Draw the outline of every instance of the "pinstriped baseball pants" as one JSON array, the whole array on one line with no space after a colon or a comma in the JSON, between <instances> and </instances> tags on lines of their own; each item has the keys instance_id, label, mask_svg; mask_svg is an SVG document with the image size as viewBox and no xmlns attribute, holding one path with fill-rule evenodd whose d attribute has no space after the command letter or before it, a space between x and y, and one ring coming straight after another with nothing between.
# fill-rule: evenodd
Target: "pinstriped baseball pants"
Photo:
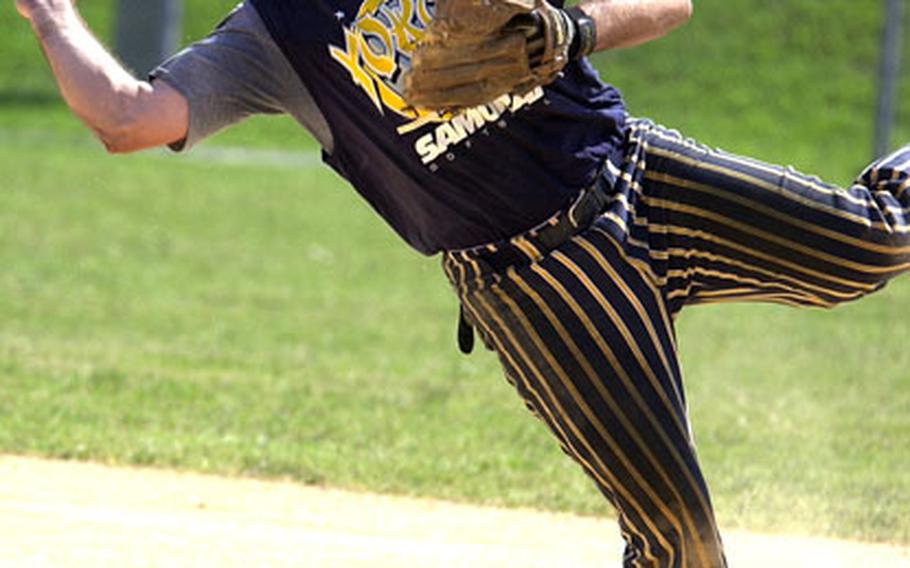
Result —
<instances>
[{"instance_id":1,"label":"pinstriped baseball pants","mask_svg":"<svg viewBox=\"0 0 910 568\"><path fill-rule=\"evenodd\" d=\"M685 305L728 301L767 301L790 305L828 307L864 296L910 266L910 146L874 163L848 188L839 188L798 172L710 149L645 120L631 121L624 163L612 172L608 204L592 223L555 247L536 240L537 230L500 243L443 254L443 266L464 308L486 345L498 354L506 375L530 410L545 423L566 453L579 463L618 512L620 529L627 545L625 567L714 567L726 565L708 491L693 446L673 329L673 319ZM521 260L499 267L489 260L506 248Z\"/></svg>"}]
</instances>

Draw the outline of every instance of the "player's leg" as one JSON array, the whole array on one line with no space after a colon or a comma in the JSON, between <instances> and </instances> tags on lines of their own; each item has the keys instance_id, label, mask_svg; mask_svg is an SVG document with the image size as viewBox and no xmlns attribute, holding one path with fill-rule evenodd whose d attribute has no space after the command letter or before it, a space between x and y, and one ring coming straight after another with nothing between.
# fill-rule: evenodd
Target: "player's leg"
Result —
<instances>
[{"instance_id":1,"label":"player's leg","mask_svg":"<svg viewBox=\"0 0 910 568\"><path fill-rule=\"evenodd\" d=\"M709 498L690 438L670 318L659 290L641 270L630 264L621 247L603 232L586 231L536 261L489 274L469 255L448 254L445 267L486 344L499 354L506 373L532 411L545 422L564 448L586 471L619 512L621 528L627 543L626 567L723 567L721 546Z\"/></svg>"},{"instance_id":2,"label":"player's leg","mask_svg":"<svg viewBox=\"0 0 910 568\"><path fill-rule=\"evenodd\" d=\"M628 193L621 193L624 203L613 203L613 216L608 231L630 233L632 254L648 261L673 313L686 304L742 300L761 300L798 305L826 307L862 296L881 287L887 280L910 267L910 229L907 222L910 209L910 147L906 147L870 165L850 188L839 188L793 170L717 151L686 139L674 132L643 122L635 123L630 139L637 152L625 166L621 183L629 187Z\"/></svg>"}]
</instances>

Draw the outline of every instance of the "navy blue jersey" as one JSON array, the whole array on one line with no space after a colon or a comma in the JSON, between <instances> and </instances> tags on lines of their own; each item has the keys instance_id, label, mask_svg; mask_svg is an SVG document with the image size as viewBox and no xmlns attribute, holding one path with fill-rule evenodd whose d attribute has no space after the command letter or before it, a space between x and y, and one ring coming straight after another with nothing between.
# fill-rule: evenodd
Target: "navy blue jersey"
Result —
<instances>
[{"instance_id":1,"label":"navy blue jersey","mask_svg":"<svg viewBox=\"0 0 910 568\"><path fill-rule=\"evenodd\" d=\"M625 114L621 97L614 88L602 83L587 61L569 64L560 80L521 96L505 95L490 103L452 115L408 108L400 95L401 75L408 67L413 49L431 15L431 0L250 0L314 99L332 131L335 147L323 159L350 183L409 244L426 255L504 239L536 225L567 204L580 188L592 182L604 161L619 156Z\"/></svg>"}]
</instances>

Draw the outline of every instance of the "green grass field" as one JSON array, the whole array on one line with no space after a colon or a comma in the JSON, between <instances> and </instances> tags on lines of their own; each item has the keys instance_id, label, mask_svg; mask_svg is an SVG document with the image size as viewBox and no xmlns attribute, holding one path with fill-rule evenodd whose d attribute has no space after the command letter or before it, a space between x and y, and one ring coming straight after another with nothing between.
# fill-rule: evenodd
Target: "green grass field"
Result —
<instances>
[{"instance_id":1,"label":"green grass field","mask_svg":"<svg viewBox=\"0 0 910 568\"><path fill-rule=\"evenodd\" d=\"M107 157L58 103L38 50L8 4L0 16L0 155L0 451L292 479L340 487L442 497L458 500L610 514L598 495L518 402L488 352L463 358L454 346L455 305L437 263L407 250L338 177L316 164L314 143L286 119L256 119L207 143L194 159L154 151L128 157ZM769 306L725 306L687 310L680 319L679 335L697 444L723 526L910 543L910 322L910 279L904 277L873 298L829 312L801 311ZM869 158L878 2L700 0L693 24L654 46L596 56L603 75L624 88L634 113L653 117L718 146L797 166L845 183ZM297 165L214 162L204 151L220 145L291 149L303 156ZM202 34L230 4L193 1L187 7L191 36ZM85 3L88 21L109 30L108 3ZM910 139L910 108L905 104L895 138Z\"/></svg>"}]
</instances>

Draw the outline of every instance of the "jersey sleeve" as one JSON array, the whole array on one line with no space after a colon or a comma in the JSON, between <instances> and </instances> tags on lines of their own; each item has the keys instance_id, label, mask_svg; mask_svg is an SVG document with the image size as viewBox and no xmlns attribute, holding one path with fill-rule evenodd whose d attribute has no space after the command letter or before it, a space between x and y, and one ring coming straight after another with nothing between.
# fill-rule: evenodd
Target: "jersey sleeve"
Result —
<instances>
[{"instance_id":1,"label":"jersey sleeve","mask_svg":"<svg viewBox=\"0 0 910 568\"><path fill-rule=\"evenodd\" d=\"M291 114L330 153L332 145L331 133L325 119L299 77L271 37L255 10L246 3L241 3L208 37L184 49L163 63L150 73L150 81L162 80L182 94L189 104L189 124L186 138L170 146L177 151L187 149L221 129L254 114Z\"/></svg>"}]
</instances>

